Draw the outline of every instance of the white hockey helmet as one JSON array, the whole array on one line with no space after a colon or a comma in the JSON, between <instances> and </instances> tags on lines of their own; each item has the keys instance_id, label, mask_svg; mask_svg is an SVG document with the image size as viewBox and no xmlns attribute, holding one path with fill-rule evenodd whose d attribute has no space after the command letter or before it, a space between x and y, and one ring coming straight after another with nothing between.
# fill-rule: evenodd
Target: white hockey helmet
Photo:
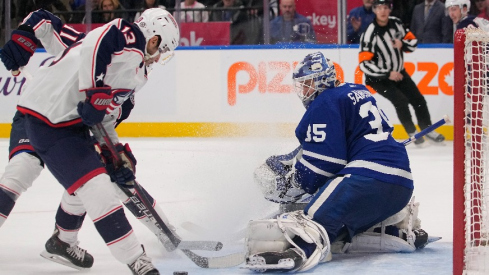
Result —
<instances>
[{"instance_id":1,"label":"white hockey helmet","mask_svg":"<svg viewBox=\"0 0 489 275\"><path fill-rule=\"evenodd\" d=\"M134 23L139 27L148 42L155 35L159 36L161 40L159 47L159 53L164 53L168 51L173 51L179 44L180 34L178 25L173 16L167 11L161 8L151 8L144 11L141 15Z\"/></svg>"},{"instance_id":2,"label":"white hockey helmet","mask_svg":"<svg viewBox=\"0 0 489 275\"><path fill-rule=\"evenodd\" d=\"M452 6L459 6L462 11L463 11L463 7L466 6L467 8L467 13L470 9L471 4L470 0L446 0L445 4L445 8L448 8Z\"/></svg>"}]
</instances>

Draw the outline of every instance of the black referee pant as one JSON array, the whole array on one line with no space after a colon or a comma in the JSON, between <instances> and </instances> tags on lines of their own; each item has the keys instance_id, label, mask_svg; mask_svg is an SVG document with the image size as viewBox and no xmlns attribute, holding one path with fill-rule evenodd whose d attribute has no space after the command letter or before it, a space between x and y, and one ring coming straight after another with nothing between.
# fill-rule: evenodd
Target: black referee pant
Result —
<instances>
[{"instance_id":1,"label":"black referee pant","mask_svg":"<svg viewBox=\"0 0 489 275\"><path fill-rule=\"evenodd\" d=\"M416 85L404 69L402 72L403 80L398 82L387 79L378 79L366 76L366 84L372 87L376 92L390 101L394 106L396 110L398 118L408 134L413 133L417 130L414 125L409 107L410 104L413 107L417 120L419 126L421 130L425 129L432 124L429 112L425 98L420 92Z\"/></svg>"}]
</instances>

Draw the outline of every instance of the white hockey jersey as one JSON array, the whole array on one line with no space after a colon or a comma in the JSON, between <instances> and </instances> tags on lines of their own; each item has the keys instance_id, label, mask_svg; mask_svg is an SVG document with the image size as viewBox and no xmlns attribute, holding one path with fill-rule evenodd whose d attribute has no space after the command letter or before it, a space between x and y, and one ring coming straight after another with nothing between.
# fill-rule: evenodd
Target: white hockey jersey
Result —
<instances>
[{"instance_id":1,"label":"white hockey jersey","mask_svg":"<svg viewBox=\"0 0 489 275\"><path fill-rule=\"evenodd\" d=\"M141 88L147 82L147 75L144 63L144 54L146 41L141 31L134 25L122 19L117 19L90 32L84 39L74 43L56 56L53 62L46 64L38 70L32 80L28 81L18 103L18 110L25 114L29 114L38 118L53 127L62 127L80 123L81 119L77 111L78 102L86 100L85 89L97 87L110 86L114 95L111 105L107 110L108 114L119 107L133 92ZM60 34L48 29L56 27L45 21L35 28L36 34L43 44L52 45L52 49L58 50L62 47L61 38L66 39L67 35ZM52 42L54 38L58 42Z\"/></svg>"}]
</instances>

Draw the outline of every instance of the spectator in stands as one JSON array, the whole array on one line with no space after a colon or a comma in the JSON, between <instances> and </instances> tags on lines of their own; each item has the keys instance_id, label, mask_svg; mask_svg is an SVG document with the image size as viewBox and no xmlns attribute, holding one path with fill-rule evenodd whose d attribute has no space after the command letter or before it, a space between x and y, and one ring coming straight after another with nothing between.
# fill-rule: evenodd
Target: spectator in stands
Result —
<instances>
[{"instance_id":1,"label":"spectator in stands","mask_svg":"<svg viewBox=\"0 0 489 275\"><path fill-rule=\"evenodd\" d=\"M76 13L71 14L69 21L71 23L85 23L86 18L85 17L85 13L84 13L86 9L86 1L84 0L84 3L77 8L78 9L73 10L78 12ZM92 12L94 10L97 10L100 2L100 0L90 0L91 8ZM96 15L92 13L92 17Z\"/></svg>"},{"instance_id":2,"label":"spectator in stands","mask_svg":"<svg viewBox=\"0 0 489 275\"><path fill-rule=\"evenodd\" d=\"M23 19L31 12L40 9L46 10L50 12L63 11L68 11L67 6L60 0L18 0L18 17ZM65 15L61 15L60 18L65 23L69 21L69 17ZM3 13L1 19L3 20ZM19 21L20 22L23 20Z\"/></svg>"},{"instance_id":3,"label":"spectator in stands","mask_svg":"<svg viewBox=\"0 0 489 275\"><path fill-rule=\"evenodd\" d=\"M69 0L69 2L68 2L70 6L73 11L78 9L79 7L84 6L85 6L85 0Z\"/></svg>"},{"instance_id":4,"label":"spectator in stands","mask_svg":"<svg viewBox=\"0 0 489 275\"><path fill-rule=\"evenodd\" d=\"M477 18L473 15L470 15L468 11L469 11L472 3L468 0L449 0L445 2L445 6L448 12L449 16L452 20L454 28L454 31L458 29L464 28L470 25L477 27L478 24L473 21L478 20L484 20L481 18Z\"/></svg>"},{"instance_id":5,"label":"spectator in stands","mask_svg":"<svg viewBox=\"0 0 489 275\"><path fill-rule=\"evenodd\" d=\"M117 18L127 19L128 18L127 13L126 13L124 8L120 5L119 0L101 0L98 11L99 10L106 11L112 11L110 12L98 13L98 15L92 17L92 22L95 23L107 23Z\"/></svg>"},{"instance_id":6,"label":"spectator in stands","mask_svg":"<svg viewBox=\"0 0 489 275\"><path fill-rule=\"evenodd\" d=\"M416 5L421 3L425 1L423 0L393 0L393 8L390 15L398 18L401 19L401 20L406 28L409 28L411 24L412 20L412 16L414 9Z\"/></svg>"},{"instance_id":7,"label":"spectator in stands","mask_svg":"<svg viewBox=\"0 0 489 275\"><path fill-rule=\"evenodd\" d=\"M483 18L487 20L489 20L489 0L485 0L484 3L484 7L477 17L479 17Z\"/></svg>"},{"instance_id":8,"label":"spectator in stands","mask_svg":"<svg viewBox=\"0 0 489 275\"><path fill-rule=\"evenodd\" d=\"M210 15L210 21L230 21L231 25L230 44L236 45L243 44L245 39L245 31L243 28L243 23L247 21L248 17L245 11L241 9L227 9L230 8L245 8L241 0L221 0L212 7L219 10L212 11Z\"/></svg>"},{"instance_id":9,"label":"spectator in stands","mask_svg":"<svg viewBox=\"0 0 489 275\"><path fill-rule=\"evenodd\" d=\"M486 5L485 4L485 0L470 0L471 4L471 8L468 11L468 15L472 15L477 16L483 11Z\"/></svg>"},{"instance_id":10,"label":"spectator in stands","mask_svg":"<svg viewBox=\"0 0 489 275\"><path fill-rule=\"evenodd\" d=\"M438 0L427 0L422 3L415 6L412 16L412 19L410 29L414 34L418 40L418 43L449 43L453 42L453 26L450 18L445 15L445 5Z\"/></svg>"},{"instance_id":11,"label":"spectator in stands","mask_svg":"<svg viewBox=\"0 0 489 275\"><path fill-rule=\"evenodd\" d=\"M280 7L281 15L277 17L270 22L270 40L271 44L282 43L316 43L316 36L311 21L304 16L297 13L295 6L295 0L281 0L279 7Z\"/></svg>"},{"instance_id":12,"label":"spectator in stands","mask_svg":"<svg viewBox=\"0 0 489 275\"><path fill-rule=\"evenodd\" d=\"M245 8L241 0L221 0L212 6L212 7L220 10L212 11L210 17L210 21L229 21L234 22L246 20L246 14L241 10L232 9L232 11L226 8Z\"/></svg>"},{"instance_id":13,"label":"spectator in stands","mask_svg":"<svg viewBox=\"0 0 489 275\"><path fill-rule=\"evenodd\" d=\"M142 4L138 9L142 10L141 11L136 13L134 17L134 21L138 19L143 11L150 8L159 8L166 9L164 5L160 5L158 0L144 0Z\"/></svg>"},{"instance_id":14,"label":"spectator in stands","mask_svg":"<svg viewBox=\"0 0 489 275\"><path fill-rule=\"evenodd\" d=\"M205 22L209 21L209 16L207 11L198 11L192 10L194 11L180 11L180 21L183 22ZM204 9L205 7L203 4L195 0L185 0L181 2L180 7L182 9ZM176 15L175 13L175 17L179 17Z\"/></svg>"},{"instance_id":15,"label":"spectator in stands","mask_svg":"<svg viewBox=\"0 0 489 275\"><path fill-rule=\"evenodd\" d=\"M359 44L361 34L365 31L368 25L374 21L375 15L372 10L372 4L373 0L363 0L363 6L357 7L351 10L348 16L347 29L347 42L350 44Z\"/></svg>"}]
</instances>

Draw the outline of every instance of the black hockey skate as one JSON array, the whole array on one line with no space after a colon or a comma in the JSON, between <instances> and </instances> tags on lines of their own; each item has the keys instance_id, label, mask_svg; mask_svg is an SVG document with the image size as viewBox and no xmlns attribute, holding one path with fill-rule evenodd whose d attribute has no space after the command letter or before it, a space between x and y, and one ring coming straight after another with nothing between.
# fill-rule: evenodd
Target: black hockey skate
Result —
<instances>
[{"instance_id":1,"label":"black hockey skate","mask_svg":"<svg viewBox=\"0 0 489 275\"><path fill-rule=\"evenodd\" d=\"M428 233L426 232L422 229L418 229L413 231L416 237L415 240L414 244L416 248L417 249L421 249L425 247L429 242Z\"/></svg>"},{"instance_id":2,"label":"black hockey skate","mask_svg":"<svg viewBox=\"0 0 489 275\"><path fill-rule=\"evenodd\" d=\"M421 138L417 138L413 143L418 146L422 145L425 141L424 137L419 137ZM419 132L417 130L416 132L408 134L410 138L411 137L413 136L417 133Z\"/></svg>"},{"instance_id":3,"label":"black hockey skate","mask_svg":"<svg viewBox=\"0 0 489 275\"><path fill-rule=\"evenodd\" d=\"M438 133L434 132L429 132L431 133L426 134L426 137L430 140L436 143L439 143L444 141L445 139L446 138L442 135Z\"/></svg>"},{"instance_id":4,"label":"black hockey skate","mask_svg":"<svg viewBox=\"0 0 489 275\"><path fill-rule=\"evenodd\" d=\"M249 256L246 260L246 264L244 268L250 269L256 272L263 272L270 271L281 272L285 272L293 270L299 268L303 262L302 256L292 248L290 248L285 251L281 252L264 252L252 255Z\"/></svg>"},{"instance_id":5,"label":"black hockey skate","mask_svg":"<svg viewBox=\"0 0 489 275\"><path fill-rule=\"evenodd\" d=\"M42 257L52 261L58 263L74 268L78 270L83 270L91 268L93 264L94 260L92 256L86 250L79 247L77 242L75 245L71 246L69 244L62 241L58 238L59 230L56 228L53 234L50 239L46 242L45 247L46 250L40 253Z\"/></svg>"},{"instance_id":6,"label":"black hockey skate","mask_svg":"<svg viewBox=\"0 0 489 275\"><path fill-rule=\"evenodd\" d=\"M136 259L133 263L128 265L128 266L131 270L133 274L134 275L158 275L160 274L158 270L154 267L151 261L151 258L147 256L143 246L142 245L143 250L143 254Z\"/></svg>"}]
</instances>

